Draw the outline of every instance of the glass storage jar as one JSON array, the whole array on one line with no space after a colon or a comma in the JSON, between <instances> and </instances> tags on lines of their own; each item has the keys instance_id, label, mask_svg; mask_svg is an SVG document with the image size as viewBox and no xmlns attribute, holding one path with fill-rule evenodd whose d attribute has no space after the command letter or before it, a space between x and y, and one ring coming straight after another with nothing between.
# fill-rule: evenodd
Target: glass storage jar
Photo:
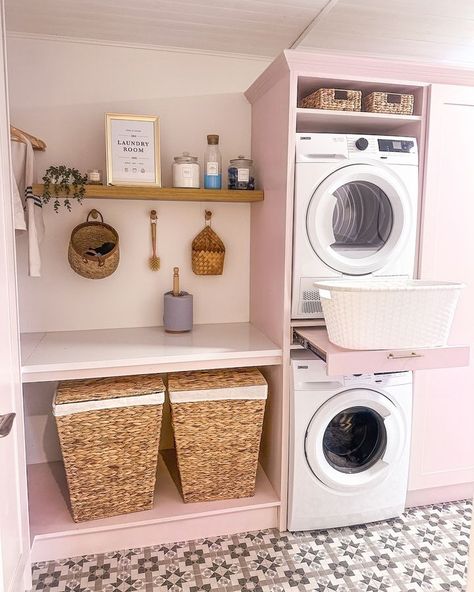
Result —
<instances>
[{"instance_id":1,"label":"glass storage jar","mask_svg":"<svg viewBox=\"0 0 474 592\"><path fill-rule=\"evenodd\" d=\"M230 160L230 165L228 169L228 189L255 190L255 181L253 169L253 159L245 158L242 154L238 158Z\"/></svg>"},{"instance_id":2,"label":"glass storage jar","mask_svg":"<svg viewBox=\"0 0 474 592\"><path fill-rule=\"evenodd\" d=\"M187 152L183 152L182 155L174 157L173 170L173 187L178 188L200 188L200 170L197 157L191 155Z\"/></svg>"}]
</instances>

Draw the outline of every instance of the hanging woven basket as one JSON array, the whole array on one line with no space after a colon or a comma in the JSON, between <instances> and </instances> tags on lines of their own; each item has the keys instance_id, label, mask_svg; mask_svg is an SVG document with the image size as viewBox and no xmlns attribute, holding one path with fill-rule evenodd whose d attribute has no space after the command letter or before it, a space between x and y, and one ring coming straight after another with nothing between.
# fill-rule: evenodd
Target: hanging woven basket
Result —
<instances>
[{"instance_id":1,"label":"hanging woven basket","mask_svg":"<svg viewBox=\"0 0 474 592\"><path fill-rule=\"evenodd\" d=\"M78 274L85 278L92 279L101 279L109 276L117 269L119 262L119 235L113 227L105 223L101 213L94 209L89 212L85 222L75 227L71 234L68 252L68 260L72 269ZM100 217L100 221L89 221L89 217L96 218Z\"/></svg>"},{"instance_id":2,"label":"hanging woven basket","mask_svg":"<svg viewBox=\"0 0 474 592\"><path fill-rule=\"evenodd\" d=\"M194 273L198 275L221 275L223 272L225 253L225 247L221 239L211 228L211 221L212 213L209 211L205 211L205 220L206 224L204 228L194 239L192 245L192 268Z\"/></svg>"}]
</instances>

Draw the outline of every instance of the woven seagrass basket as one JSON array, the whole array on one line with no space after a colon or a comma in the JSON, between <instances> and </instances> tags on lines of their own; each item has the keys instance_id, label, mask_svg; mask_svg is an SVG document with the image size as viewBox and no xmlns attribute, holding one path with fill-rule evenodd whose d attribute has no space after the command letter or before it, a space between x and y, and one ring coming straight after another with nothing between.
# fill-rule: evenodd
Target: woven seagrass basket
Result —
<instances>
[{"instance_id":1,"label":"woven seagrass basket","mask_svg":"<svg viewBox=\"0 0 474 592\"><path fill-rule=\"evenodd\" d=\"M91 210L88 215L85 222L75 227L71 234L68 251L68 260L72 269L81 276L90 279L101 279L109 276L117 269L119 262L119 236L116 230L111 226L104 223L102 214L96 210ZM114 243L114 248L104 255L91 255L86 252L100 247L105 243ZM101 221L89 221L90 217L96 218L100 216Z\"/></svg>"},{"instance_id":2,"label":"woven seagrass basket","mask_svg":"<svg viewBox=\"0 0 474 592\"><path fill-rule=\"evenodd\" d=\"M361 91L329 88L322 88L312 93L300 100L299 107L308 108L332 110L353 111L361 111Z\"/></svg>"},{"instance_id":3,"label":"woven seagrass basket","mask_svg":"<svg viewBox=\"0 0 474 592\"><path fill-rule=\"evenodd\" d=\"M241 368L177 373L168 375L168 385L177 458L183 498L185 502L205 501L249 497L254 495L260 442L268 387L263 375L255 368Z\"/></svg>"},{"instance_id":4,"label":"woven seagrass basket","mask_svg":"<svg viewBox=\"0 0 474 592\"><path fill-rule=\"evenodd\" d=\"M205 221L209 223L195 238L192 243L192 269L195 274L200 275L222 275L225 256L225 247L221 239L212 229L210 224L212 213L206 210L205 217Z\"/></svg>"},{"instance_id":5,"label":"woven seagrass basket","mask_svg":"<svg viewBox=\"0 0 474 592\"><path fill-rule=\"evenodd\" d=\"M383 92L374 92L363 98L363 103L364 111L370 112L381 113L412 115L414 107L414 95L408 94L389 93Z\"/></svg>"},{"instance_id":6,"label":"woven seagrass basket","mask_svg":"<svg viewBox=\"0 0 474 592\"><path fill-rule=\"evenodd\" d=\"M79 522L145 510L152 508L156 477L164 391L163 381L159 375L145 375L60 382L56 392L53 411L56 420L68 485L72 515L75 522Z\"/></svg>"}]
</instances>

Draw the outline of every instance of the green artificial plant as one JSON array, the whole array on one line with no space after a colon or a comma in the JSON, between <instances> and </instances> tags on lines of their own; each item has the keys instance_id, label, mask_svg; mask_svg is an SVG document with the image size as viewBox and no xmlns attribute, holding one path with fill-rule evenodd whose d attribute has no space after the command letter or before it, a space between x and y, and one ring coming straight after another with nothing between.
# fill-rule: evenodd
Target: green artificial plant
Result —
<instances>
[{"instance_id":1,"label":"green artificial plant","mask_svg":"<svg viewBox=\"0 0 474 592\"><path fill-rule=\"evenodd\" d=\"M61 205L59 198L61 196L65 196L64 205L68 211L71 211L71 199L75 199L81 204L85 194L85 185L87 181L87 175L82 175L77 169L67 167L64 165L53 166L47 169L43 178L44 186L42 199L46 205L54 197L53 207L56 213L58 213Z\"/></svg>"}]
</instances>

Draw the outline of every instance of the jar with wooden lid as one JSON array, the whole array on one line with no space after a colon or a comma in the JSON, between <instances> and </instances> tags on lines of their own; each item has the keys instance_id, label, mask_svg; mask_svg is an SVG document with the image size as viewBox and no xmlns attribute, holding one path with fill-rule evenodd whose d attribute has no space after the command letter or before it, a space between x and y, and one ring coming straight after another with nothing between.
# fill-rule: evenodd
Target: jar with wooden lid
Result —
<instances>
[{"instance_id":1,"label":"jar with wooden lid","mask_svg":"<svg viewBox=\"0 0 474 592\"><path fill-rule=\"evenodd\" d=\"M183 152L182 155L174 157L173 170L173 187L178 188L200 188L200 169L197 157L191 155L187 152Z\"/></svg>"}]
</instances>

